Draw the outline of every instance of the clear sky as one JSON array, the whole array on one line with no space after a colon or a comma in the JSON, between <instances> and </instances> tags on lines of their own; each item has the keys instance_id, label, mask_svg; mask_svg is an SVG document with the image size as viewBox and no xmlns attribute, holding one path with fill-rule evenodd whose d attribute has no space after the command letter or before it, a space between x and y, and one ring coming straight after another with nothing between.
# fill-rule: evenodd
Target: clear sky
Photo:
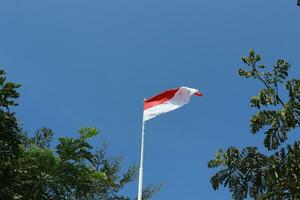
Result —
<instances>
[{"instance_id":1,"label":"clear sky","mask_svg":"<svg viewBox=\"0 0 300 200\"><path fill-rule=\"evenodd\" d=\"M240 57L247 54L249 49L253 48L262 55L265 64L272 65L278 57L286 59L293 65L292 76L300 78L299 40L300 30L300 7L296 6L296 0L167 0L0 0L0 65L7 71L9 80L22 83L20 103L17 113L25 129L32 132L43 125L52 128L56 133L55 138L66 136L76 137L78 128L88 126L99 128L101 135L92 141L95 146L100 145L105 139L110 145L109 152L113 155L124 155L123 167L139 162L141 131L142 103L144 99L164 90L181 86L187 86L197 88L204 93L204 97L192 99L191 103L182 108L151 120L146 124L144 180L145 184L163 183L163 189L153 200L189 200L204 199L225 200L230 199L230 194L225 188L214 193L208 180L215 170L207 169L207 163L218 149L232 146L243 147L249 145L256 145L262 149L262 134L254 136L249 133L249 119L255 110L249 108L249 98L255 94L259 85L249 80L244 80L237 75L238 66L242 66ZM126 193L135 195L137 191L137 181L126 188Z\"/></svg>"}]
</instances>

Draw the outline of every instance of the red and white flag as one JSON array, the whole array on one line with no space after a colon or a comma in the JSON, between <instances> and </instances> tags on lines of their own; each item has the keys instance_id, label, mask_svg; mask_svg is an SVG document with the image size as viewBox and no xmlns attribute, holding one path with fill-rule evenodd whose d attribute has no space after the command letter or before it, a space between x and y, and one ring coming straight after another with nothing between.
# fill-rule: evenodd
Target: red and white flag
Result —
<instances>
[{"instance_id":1,"label":"red and white flag","mask_svg":"<svg viewBox=\"0 0 300 200\"><path fill-rule=\"evenodd\" d=\"M143 118L145 122L146 121L159 115L165 113L172 111L188 103L192 95L200 96L204 95L201 93L196 89L185 87L181 87L179 88L178 88L166 91L159 94L144 101L144 114Z\"/></svg>"}]
</instances>

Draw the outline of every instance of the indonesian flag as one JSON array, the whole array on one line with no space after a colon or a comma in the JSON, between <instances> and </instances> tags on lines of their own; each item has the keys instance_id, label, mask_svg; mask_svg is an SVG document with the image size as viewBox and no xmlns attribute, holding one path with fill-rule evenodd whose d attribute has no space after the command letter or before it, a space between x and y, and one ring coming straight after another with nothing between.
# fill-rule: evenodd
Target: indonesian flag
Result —
<instances>
[{"instance_id":1,"label":"indonesian flag","mask_svg":"<svg viewBox=\"0 0 300 200\"><path fill-rule=\"evenodd\" d=\"M159 94L144 101L144 114L143 118L145 122L146 121L159 115L165 113L172 111L188 103L189 102L192 95L200 96L204 95L201 93L196 89L185 87L181 87L179 88L178 88L166 91Z\"/></svg>"}]
</instances>

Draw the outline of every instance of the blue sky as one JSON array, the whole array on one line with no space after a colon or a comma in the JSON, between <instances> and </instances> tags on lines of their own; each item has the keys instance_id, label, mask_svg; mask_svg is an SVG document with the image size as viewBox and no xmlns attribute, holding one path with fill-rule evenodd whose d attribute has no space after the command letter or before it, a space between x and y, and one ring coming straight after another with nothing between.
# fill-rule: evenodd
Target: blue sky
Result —
<instances>
[{"instance_id":1,"label":"blue sky","mask_svg":"<svg viewBox=\"0 0 300 200\"><path fill-rule=\"evenodd\" d=\"M123 167L139 162L141 132L142 100L166 89L182 86L194 87L205 93L204 97L192 99L191 103L182 108L151 120L146 124L144 184L163 183L163 189L153 200L211 199L222 200L230 199L230 194L225 188L214 193L208 180L215 170L207 169L207 163L218 149L232 146L243 147L249 145L256 145L262 149L262 134L254 136L249 133L249 117L256 111L248 107L249 98L255 94L259 85L249 80L245 80L236 75L241 64L240 57L247 54L249 49L253 48L262 55L265 64L270 65L278 58L284 58L292 64L291 76L299 78L300 72L299 42L300 28L299 24L300 9L293 0L278 1L270 0L220 0L216 1L206 0L84 0L0 0L0 64L7 71L9 79L22 84L20 103L17 113L25 129L32 132L42 126L51 127L56 133L55 138L66 136L76 137L78 128L88 126L100 128L100 136L91 142L98 147L105 139L110 145L109 152L113 155L124 155ZM135 195L137 191L137 181L126 188L126 193Z\"/></svg>"}]
</instances>

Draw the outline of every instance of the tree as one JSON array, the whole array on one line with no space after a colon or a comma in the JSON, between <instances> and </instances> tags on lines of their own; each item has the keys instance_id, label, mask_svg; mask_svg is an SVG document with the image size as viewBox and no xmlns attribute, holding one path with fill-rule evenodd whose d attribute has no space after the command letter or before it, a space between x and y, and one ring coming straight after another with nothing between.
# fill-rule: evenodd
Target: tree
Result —
<instances>
[{"instance_id":1,"label":"tree","mask_svg":"<svg viewBox=\"0 0 300 200\"><path fill-rule=\"evenodd\" d=\"M250 129L253 135L263 131L265 135L264 144L269 153L266 155L258 151L257 147L247 147L240 150L234 147L231 147L225 151L219 150L214 160L209 161L208 168L218 168L219 170L211 179L212 186L216 191L220 185L229 188L233 199L238 200L246 199L249 196L254 199L278 200L285 199L300 199L300 141L296 140L293 144L286 144L289 134L295 134L300 125L300 80L296 79L291 79L287 80L290 63L280 59L276 62L270 71L264 71L268 68L259 63L262 57L251 50L248 57L242 57L242 61L248 66L249 70L239 69L239 76L253 79L260 82L263 87L256 96L252 97L250 101L250 105L259 111L250 119Z\"/></svg>"},{"instance_id":2,"label":"tree","mask_svg":"<svg viewBox=\"0 0 300 200\"><path fill-rule=\"evenodd\" d=\"M80 129L78 138L70 138L66 137L60 138L57 146L52 148L53 131L48 128L42 128L36 131L33 137L29 137L27 133L23 131L21 126L15 116L15 113L10 111L10 107L19 105L16 102L19 95L17 89L21 86L10 82L6 82L5 72L0 69L0 199L41 200L72 200L130 200L131 198L121 194L121 190L130 182L136 179L137 175L137 168L135 164L130 167L121 175L121 157L112 157L107 155L106 150L107 146L105 144L100 148L94 148L88 141L99 133L96 128L84 128ZM158 191L158 187L147 186L143 192L144 199L149 199Z\"/></svg>"},{"instance_id":3,"label":"tree","mask_svg":"<svg viewBox=\"0 0 300 200\"><path fill-rule=\"evenodd\" d=\"M12 184L14 177L16 177L16 174L13 168L15 165L15 159L20 153L19 147L21 140L20 134L21 132L14 112L10 112L9 108L18 104L14 100L20 96L16 90L21 86L10 82L6 82L5 72L2 70L0 70L0 131L0 195L4 193L7 189L7 186Z\"/></svg>"}]
</instances>

